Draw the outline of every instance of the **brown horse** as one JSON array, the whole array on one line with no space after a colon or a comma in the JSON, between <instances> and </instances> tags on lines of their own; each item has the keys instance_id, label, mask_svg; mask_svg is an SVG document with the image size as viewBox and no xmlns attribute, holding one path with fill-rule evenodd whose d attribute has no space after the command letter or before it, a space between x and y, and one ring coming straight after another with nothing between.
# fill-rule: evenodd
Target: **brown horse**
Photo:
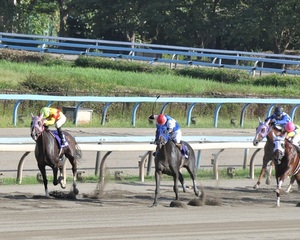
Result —
<instances>
[{"instance_id":1,"label":"brown horse","mask_svg":"<svg viewBox=\"0 0 300 240\"><path fill-rule=\"evenodd\" d=\"M267 122L265 122L261 121L259 117L259 124L257 128L256 127L256 132L255 136L253 140L253 145L256 146L265 138L268 138L264 147L264 153L263 162L259 177L257 182L254 186L253 189L258 189L262 179L262 178L266 172L267 173L266 184L269 185L270 183L270 179L273 163L273 144L274 139L273 134L275 134L275 136L282 134L282 133L284 129L282 126L276 125L272 125L269 119ZM267 167L269 162L270 162L270 171L267 171Z\"/></svg>"},{"instance_id":2,"label":"brown horse","mask_svg":"<svg viewBox=\"0 0 300 240\"><path fill-rule=\"evenodd\" d=\"M274 140L274 157L276 177L277 183L277 187L275 191L277 197L276 206L280 207L280 202L281 188L284 181L288 176L292 176L297 182L299 186L300 182L300 152L299 148L294 145L294 144L287 139L286 140L285 135L281 137L276 137Z\"/></svg>"},{"instance_id":3,"label":"brown horse","mask_svg":"<svg viewBox=\"0 0 300 240\"><path fill-rule=\"evenodd\" d=\"M78 145L73 137L68 133L64 132L65 137L68 143L68 146L61 148L60 145L60 141L57 140L55 136L56 131L51 131L44 127L43 123L43 119L39 116L32 116L31 129L31 136L36 143L35 152L35 156L37 161L38 167L42 175L45 190L45 194L48 198L49 194L47 185L48 183L46 172L46 166L52 167L53 173L53 184L57 185L59 182L62 188L66 188L64 181L66 177L63 173L63 164L64 164L62 160L64 156L68 159L72 166L73 178L73 193L78 195L78 190L76 184L77 166L77 162L81 157L81 151ZM60 175L58 178L58 168L60 171Z\"/></svg>"},{"instance_id":4,"label":"brown horse","mask_svg":"<svg viewBox=\"0 0 300 240\"><path fill-rule=\"evenodd\" d=\"M166 174L173 177L174 184L173 189L175 193L175 199L178 200L178 178L182 186L184 192L186 192L186 187L183 176L180 170L182 167L186 168L190 175L192 179L193 183L193 189L196 196L200 196L201 194L196 185L196 163L194 149L186 142L181 141L188 150L189 154L189 158L187 159L184 158L181 151L176 145L170 138L169 134L163 126L158 129L158 140L156 141L157 147L155 158L155 179L156 183L155 196L154 201L152 206L157 206L157 201L160 190L160 185L162 174Z\"/></svg>"}]
</instances>

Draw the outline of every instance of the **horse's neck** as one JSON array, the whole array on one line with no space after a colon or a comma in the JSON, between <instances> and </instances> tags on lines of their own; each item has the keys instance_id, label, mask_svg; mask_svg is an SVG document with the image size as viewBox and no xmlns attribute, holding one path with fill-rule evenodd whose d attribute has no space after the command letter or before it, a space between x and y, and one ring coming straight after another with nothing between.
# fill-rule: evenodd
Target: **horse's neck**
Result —
<instances>
[{"instance_id":1,"label":"horse's neck","mask_svg":"<svg viewBox=\"0 0 300 240\"><path fill-rule=\"evenodd\" d=\"M175 149L177 149L177 147L175 143L174 143L170 138L164 146L164 150L167 154L167 152L171 152Z\"/></svg>"}]
</instances>

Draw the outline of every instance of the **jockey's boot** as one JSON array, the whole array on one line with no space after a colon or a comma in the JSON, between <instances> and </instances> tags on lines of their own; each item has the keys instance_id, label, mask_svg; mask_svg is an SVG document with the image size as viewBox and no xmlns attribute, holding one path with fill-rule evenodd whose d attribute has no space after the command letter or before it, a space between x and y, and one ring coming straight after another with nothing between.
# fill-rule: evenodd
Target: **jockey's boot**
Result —
<instances>
[{"instance_id":1,"label":"jockey's boot","mask_svg":"<svg viewBox=\"0 0 300 240\"><path fill-rule=\"evenodd\" d=\"M189 151L187 147L181 143L176 143L176 145L179 149L186 159L188 159L189 155Z\"/></svg>"},{"instance_id":2,"label":"jockey's boot","mask_svg":"<svg viewBox=\"0 0 300 240\"><path fill-rule=\"evenodd\" d=\"M180 151L186 160L187 158L188 160L189 156L187 150L187 148L181 143L175 143L176 145L176 147L178 147Z\"/></svg>"},{"instance_id":3,"label":"jockey's boot","mask_svg":"<svg viewBox=\"0 0 300 240\"><path fill-rule=\"evenodd\" d=\"M57 128L57 131L59 136L61 140L61 144L63 147L66 143L66 141L62 132L61 128Z\"/></svg>"},{"instance_id":4,"label":"jockey's boot","mask_svg":"<svg viewBox=\"0 0 300 240\"><path fill-rule=\"evenodd\" d=\"M175 143L175 145L180 149L178 150L182 151L182 144L180 143Z\"/></svg>"}]
</instances>

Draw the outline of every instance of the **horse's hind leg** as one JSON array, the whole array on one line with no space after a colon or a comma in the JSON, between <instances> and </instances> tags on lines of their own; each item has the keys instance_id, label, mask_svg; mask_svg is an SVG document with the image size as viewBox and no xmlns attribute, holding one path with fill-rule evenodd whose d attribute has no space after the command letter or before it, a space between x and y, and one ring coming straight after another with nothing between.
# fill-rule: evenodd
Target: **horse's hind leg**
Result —
<instances>
[{"instance_id":1,"label":"horse's hind leg","mask_svg":"<svg viewBox=\"0 0 300 240\"><path fill-rule=\"evenodd\" d=\"M183 190L183 192L186 192L186 187L185 182L183 176L181 172L179 172L179 178L178 178L182 186Z\"/></svg>"},{"instance_id":2,"label":"horse's hind leg","mask_svg":"<svg viewBox=\"0 0 300 240\"><path fill-rule=\"evenodd\" d=\"M75 158L72 163L72 167L73 179L73 192L76 196L79 192L79 191L77 187L77 163Z\"/></svg>"},{"instance_id":3,"label":"horse's hind leg","mask_svg":"<svg viewBox=\"0 0 300 240\"><path fill-rule=\"evenodd\" d=\"M188 166L187 168L186 168L189 173L191 178L193 182L193 189L196 196L200 196L201 194L200 190L197 188L196 181L196 173L195 173L196 171L193 172Z\"/></svg>"}]
</instances>

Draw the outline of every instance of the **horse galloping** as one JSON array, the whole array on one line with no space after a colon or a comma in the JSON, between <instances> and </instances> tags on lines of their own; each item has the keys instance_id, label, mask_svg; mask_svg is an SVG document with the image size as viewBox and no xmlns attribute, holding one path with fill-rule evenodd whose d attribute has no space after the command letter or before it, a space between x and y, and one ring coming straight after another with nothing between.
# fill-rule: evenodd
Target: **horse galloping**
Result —
<instances>
[{"instance_id":1,"label":"horse galloping","mask_svg":"<svg viewBox=\"0 0 300 240\"><path fill-rule=\"evenodd\" d=\"M275 138L274 145L274 156L275 168L275 172L277 183L277 187L275 191L277 197L276 206L280 207L280 202L281 188L284 181L288 176L293 176L293 180L297 180L298 186L300 183L300 151L299 147L297 147L289 140L285 136L280 136Z\"/></svg>"},{"instance_id":2,"label":"horse galloping","mask_svg":"<svg viewBox=\"0 0 300 240\"><path fill-rule=\"evenodd\" d=\"M260 120L260 117L259 119L259 124L257 128L256 127L256 132L255 136L253 140L253 145L256 146L265 138L267 138L266 145L265 143L264 150L264 154L262 167L259 176L257 183L256 183L253 188L258 189L263 177L265 173L267 173L266 184L269 185L270 183L270 178L273 164L274 164L272 160L273 160L274 156L273 155L273 143L274 139L273 134L274 132L275 136L282 134L283 129L282 126L278 125L272 125L269 119L267 122L265 122ZM271 166L269 171L267 171L267 167L269 162L271 162Z\"/></svg>"},{"instance_id":3,"label":"horse galloping","mask_svg":"<svg viewBox=\"0 0 300 240\"><path fill-rule=\"evenodd\" d=\"M60 143L59 136L56 140L57 131L52 131L44 127L43 123L43 119L39 116L35 116L32 114L31 131L31 135L32 139L36 142L35 151L35 156L37 161L38 167L42 175L44 185L45 193L47 197L49 196L48 187L48 182L46 172L46 166L51 167L53 172L53 184L56 185L59 183L63 189L67 187L64 182L65 177L63 173L63 161L61 160L64 156L68 159L72 166L73 180L73 193L78 195L78 191L76 183L77 169L77 162L82 156L80 148L75 140L68 132L64 132L64 134L68 144L68 146L61 148ZM58 178L58 170L60 170L60 175Z\"/></svg>"},{"instance_id":4,"label":"horse galloping","mask_svg":"<svg viewBox=\"0 0 300 240\"><path fill-rule=\"evenodd\" d=\"M196 171L195 154L192 148L187 142L181 141L188 150L189 154L189 158L187 159L184 158L180 149L176 145L170 138L169 134L164 126L162 126L157 130L159 131L158 138L156 142L157 146L157 150L155 156L155 179L156 185L154 201L152 206L157 206L157 201L160 190L160 185L162 174L166 174L173 177L174 182L173 189L175 193L175 199L178 200L178 179L182 186L184 192L186 192L186 187L183 176L180 170L182 167L186 168L190 175L192 179L193 183L193 189L196 196L200 196L201 194L196 185Z\"/></svg>"}]
</instances>

